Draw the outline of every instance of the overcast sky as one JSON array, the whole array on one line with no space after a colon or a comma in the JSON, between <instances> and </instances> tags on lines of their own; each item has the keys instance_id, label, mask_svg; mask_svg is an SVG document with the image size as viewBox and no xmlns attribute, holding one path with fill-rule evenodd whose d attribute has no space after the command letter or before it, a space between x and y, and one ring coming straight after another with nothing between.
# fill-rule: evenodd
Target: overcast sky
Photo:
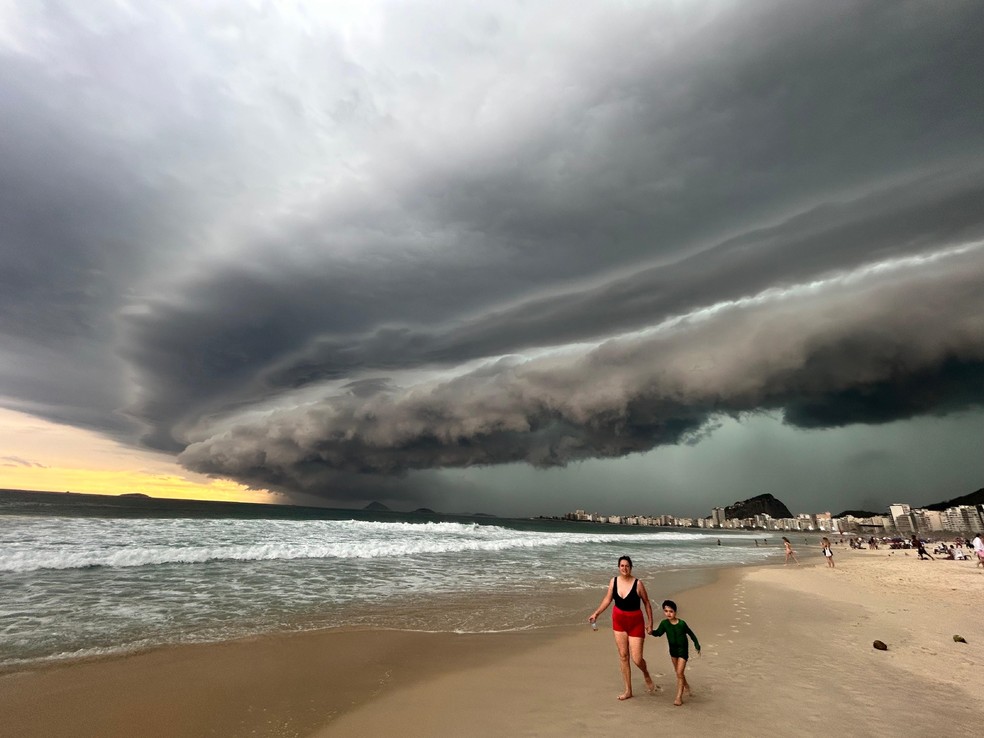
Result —
<instances>
[{"instance_id":1,"label":"overcast sky","mask_svg":"<svg viewBox=\"0 0 984 738\"><path fill-rule=\"evenodd\" d=\"M934 502L984 487L984 44L984 4L977 2L395 2L2 2L0 7L0 406L176 460L188 470L279 493L292 501L355 507L379 499L394 507L554 515L577 507L609 512L707 514L711 507L770 491L796 512ZM0 454L22 468L45 460Z\"/></svg>"}]
</instances>

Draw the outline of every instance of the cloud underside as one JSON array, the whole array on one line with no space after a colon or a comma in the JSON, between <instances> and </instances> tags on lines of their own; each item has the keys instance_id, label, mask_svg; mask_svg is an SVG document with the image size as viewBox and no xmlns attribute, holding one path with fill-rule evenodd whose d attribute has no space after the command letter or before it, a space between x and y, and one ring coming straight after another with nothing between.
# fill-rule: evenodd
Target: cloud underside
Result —
<instances>
[{"instance_id":1,"label":"cloud underside","mask_svg":"<svg viewBox=\"0 0 984 738\"><path fill-rule=\"evenodd\" d=\"M189 445L179 459L191 469L261 484L273 482L317 490L336 473L346 475L398 475L413 470L524 462L539 467L560 466L586 458L609 458L699 439L718 416L781 410L787 424L800 428L828 428L857 423L879 424L926 414L943 414L982 405L984 393L984 251L977 245L940 256L934 263L900 262L811 284L765 292L748 299L717 305L594 345L569 345L528 357L507 355L454 378L402 387L380 382L249 420L228 419L215 434Z\"/></svg>"}]
</instances>

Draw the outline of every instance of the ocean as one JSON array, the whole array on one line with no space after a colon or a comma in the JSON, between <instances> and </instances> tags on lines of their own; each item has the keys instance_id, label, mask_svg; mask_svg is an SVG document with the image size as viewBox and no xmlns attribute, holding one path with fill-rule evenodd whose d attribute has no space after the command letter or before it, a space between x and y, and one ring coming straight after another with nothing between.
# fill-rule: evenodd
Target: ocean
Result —
<instances>
[{"instance_id":1,"label":"ocean","mask_svg":"<svg viewBox=\"0 0 984 738\"><path fill-rule=\"evenodd\" d=\"M391 628L429 631L488 632L549 627L584 622L616 568L618 556L629 555L654 599L710 580L716 567L782 561L778 535L754 532L632 527L537 519L512 519L116 498L85 495L0 491L0 668L15 669L47 662L123 653L171 644L215 642L276 632L332 628Z\"/></svg>"}]
</instances>

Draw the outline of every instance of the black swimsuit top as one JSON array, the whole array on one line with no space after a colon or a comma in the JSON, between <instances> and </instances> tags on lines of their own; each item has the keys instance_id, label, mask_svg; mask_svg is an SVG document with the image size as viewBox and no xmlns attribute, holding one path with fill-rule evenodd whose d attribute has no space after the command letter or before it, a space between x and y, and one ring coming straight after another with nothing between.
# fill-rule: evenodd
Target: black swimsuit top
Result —
<instances>
[{"instance_id":1,"label":"black swimsuit top","mask_svg":"<svg viewBox=\"0 0 984 738\"><path fill-rule=\"evenodd\" d=\"M623 611L632 611L641 610L641 600L637 590L638 579L634 579L631 589L624 598L619 595L617 586L619 578L615 577L612 582L612 590L615 607Z\"/></svg>"}]
</instances>

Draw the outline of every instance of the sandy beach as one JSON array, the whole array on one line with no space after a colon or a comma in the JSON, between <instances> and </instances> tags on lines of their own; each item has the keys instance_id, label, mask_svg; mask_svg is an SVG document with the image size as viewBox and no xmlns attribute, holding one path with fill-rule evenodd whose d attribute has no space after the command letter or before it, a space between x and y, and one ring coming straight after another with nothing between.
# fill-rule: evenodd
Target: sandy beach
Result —
<instances>
[{"instance_id":1,"label":"sandy beach","mask_svg":"<svg viewBox=\"0 0 984 738\"><path fill-rule=\"evenodd\" d=\"M922 561L901 551L853 551L837 546L835 570L813 555L801 564L723 570L715 583L680 593L650 592L655 601L673 593L683 616L700 637L704 652L687 666L694 696L681 707L673 707L666 642L647 638L646 655L661 692L645 695L638 672L634 672L635 699L619 703L620 678L612 638L606 626L593 633L585 622L532 631L495 634L460 634L384 631L314 632L211 645L167 648L125 657L58 665L0 675L0 721L4 734L23 736L361 736L397 732L402 736L525 735L651 734L654 729L685 735L927 735L978 733L984 708L984 634L980 628L984 573L971 562ZM585 618L596 605L600 592L584 595ZM875 638L888 644L887 652L871 648Z\"/></svg>"}]
</instances>

